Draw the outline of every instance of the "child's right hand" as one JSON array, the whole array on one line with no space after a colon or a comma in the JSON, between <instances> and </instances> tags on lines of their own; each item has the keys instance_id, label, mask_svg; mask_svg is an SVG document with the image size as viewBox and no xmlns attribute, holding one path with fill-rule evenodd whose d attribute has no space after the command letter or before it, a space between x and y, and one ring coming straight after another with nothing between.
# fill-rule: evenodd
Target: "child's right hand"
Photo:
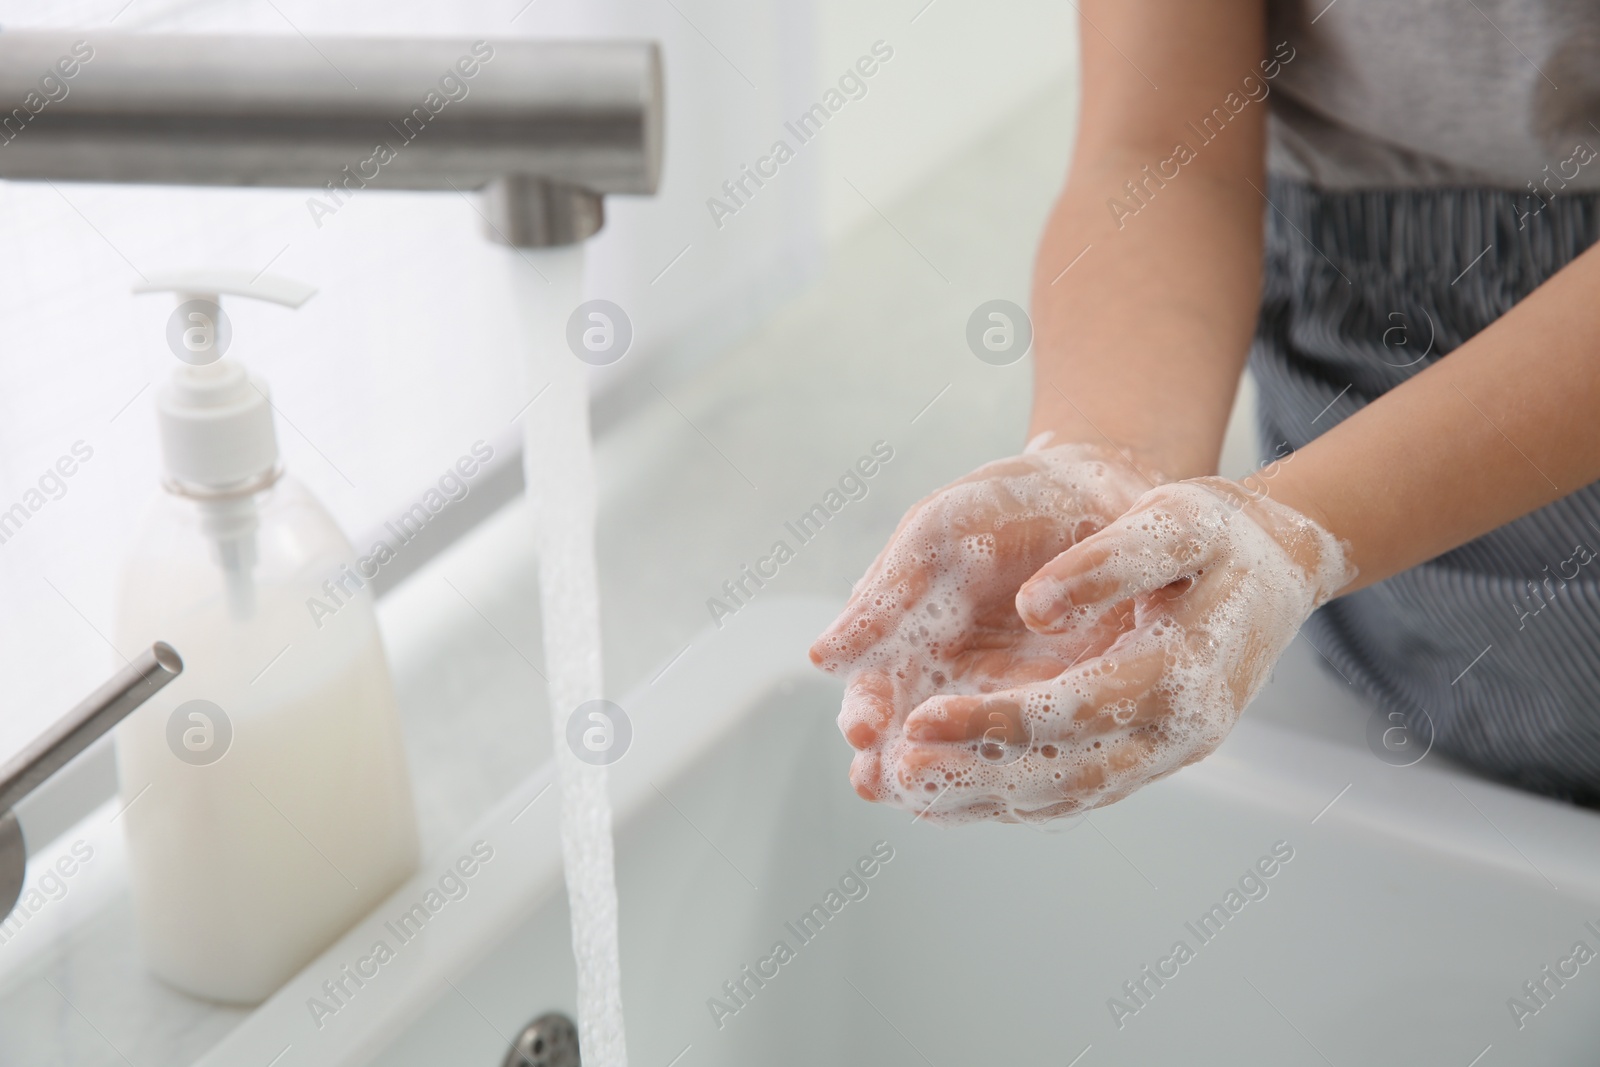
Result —
<instances>
[{"instance_id":1,"label":"child's right hand","mask_svg":"<svg viewBox=\"0 0 1600 1067\"><path fill-rule=\"evenodd\" d=\"M1150 477L1108 446L1077 443L1032 449L1017 457L988 464L918 503L908 512L837 621L814 643L810 657L826 671L849 675L839 725L857 752L851 771L852 782L863 798L923 804L934 798L902 796L894 780L893 751L908 713L934 694L983 694L1055 677L1073 663L1107 648L1126 625L1120 613L1110 613L1093 632L1063 636L1034 634L1021 621L1014 602L1019 588L1050 559L1119 518L1151 484ZM996 743L1016 742L1013 728L997 723Z\"/></svg>"}]
</instances>

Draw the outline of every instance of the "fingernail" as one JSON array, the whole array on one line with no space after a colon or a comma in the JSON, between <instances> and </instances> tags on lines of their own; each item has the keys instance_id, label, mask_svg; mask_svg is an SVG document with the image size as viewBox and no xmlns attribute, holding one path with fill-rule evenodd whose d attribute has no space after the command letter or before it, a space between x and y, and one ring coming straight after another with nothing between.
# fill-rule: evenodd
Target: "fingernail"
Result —
<instances>
[{"instance_id":1,"label":"fingernail","mask_svg":"<svg viewBox=\"0 0 1600 1067\"><path fill-rule=\"evenodd\" d=\"M1036 580L1024 584L1019 590L1016 600L1017 610L1026 622L1033 626L1048 627L1059 623L1067 614L1070 607L1061 595L1062 585L1052 580Z\"/></svg>"},{"instance_id":2,"label":"fingernail","mask_svg":"<svg viewBox=\"0 0 1600 1067\"><path fill-rule=\"evenodd\" d=\"M863 722L856 721L847 723L840 723L841 732L852 747L858 750L862 750L870 747L878 741L878 733L871 725Z\"/></svg>"},{"instance_id":3,"label":"fingernail","mask_svg":"<svg viewBox=\"0 0 1600 1067\"><path fill-rule=\"evenodd\" d=\"M832 670L837 662L839 647L839 628L836 622L816 638L809 649L809 657L814 664L826 670Z\"/></svg>"}]
</instances>

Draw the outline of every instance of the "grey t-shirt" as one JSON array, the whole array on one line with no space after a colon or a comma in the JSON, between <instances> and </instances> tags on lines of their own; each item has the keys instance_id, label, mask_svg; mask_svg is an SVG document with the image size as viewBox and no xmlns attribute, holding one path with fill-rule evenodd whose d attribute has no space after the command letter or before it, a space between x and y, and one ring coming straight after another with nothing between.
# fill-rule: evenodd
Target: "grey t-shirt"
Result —
<instances>
[{"instance_id":1,"label":"grey t-shirt","mask_svg":"<svg viewBox=\"0 0 1600 1067\"><path fill-rule=\"evenodd\" d=\"M1600 187L1600 0L1332 0L1269 0L1269 50L1286 39L1295 51L1272 85L1268 164L1271 173L1333 189L1433 186L1488 186L1545 194Z\"/></svg>"}]
</instances>

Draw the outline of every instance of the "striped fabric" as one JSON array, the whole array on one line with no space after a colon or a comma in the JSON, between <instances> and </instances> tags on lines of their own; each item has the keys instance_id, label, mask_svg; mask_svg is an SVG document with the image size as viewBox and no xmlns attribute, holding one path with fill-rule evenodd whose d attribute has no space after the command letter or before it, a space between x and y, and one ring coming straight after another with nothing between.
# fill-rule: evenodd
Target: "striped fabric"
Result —
<instances>
[{"instance_id":1,"label":"striped fabric","mask_svg":"<svg viewBox=\"0 0 1600 1067\"><path fill-rule=\"evenodd\" d=\"M1419 567L1322 607L1303 631L1335 669L1385 713L1400 712L1413 732L1433 728L1435 748L1490 776L1533 791L1600 808L1600 483L1596 483ZM1270 186L1262 311L1250 362L1260 390L1259 426L1265 453L1279 457L1304 444L1448 353L1489 324L1600 237L1600 193L1565 195L1545 204L1514 191L1470 188L1330 192L1276 178Z\"/></svg>"}]
</instances>

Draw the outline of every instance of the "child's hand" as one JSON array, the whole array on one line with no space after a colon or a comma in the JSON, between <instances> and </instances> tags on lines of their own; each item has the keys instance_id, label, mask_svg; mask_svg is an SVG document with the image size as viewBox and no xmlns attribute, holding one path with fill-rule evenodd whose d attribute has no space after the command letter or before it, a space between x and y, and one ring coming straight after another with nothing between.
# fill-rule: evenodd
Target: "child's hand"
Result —
<instances>
[{"instance_id":1,"label":"child's hand","mask_svg":"<svg viewBox=\"0 0 1600 1067\"><path fill-rule=\"evenodd\" d=\"M1108 646L1122 627L1116 613L1071 636L1030 633L1015 611L1017 590L1043 565L1122 514L1151 483L1122 456L1103 446L1073 444L1038 449L985 466L912 507L838 620L816 642L810 655L823 669L850 675L839 725L857 752L850 777L862 796L921 808L934 798L917 783L900 779L907 744L901 730L909 711L938 694L981 694L1007 691L1058 676L1071 664ZM975 746L1009 760L1017 723L986 721L988 737Z\"/></svg>"},{"instance_id":2,"label":"child's hand","mask_svg":"<svg viewBox=\"0 0 1600 1067\"><path fill-rule=\"evenodd\" d=\"M1354 577L1341 544L1309 518L1220 478L1206 478L1157 486L1102 531L1078 540L1023 585L1011 613L988 597L977 597L959 638L927 633L922 625L936 580L885 582L883 560L864 599L900 608L889 627L858 602L818 645L813 657L826 654L852 633L879 634L848 662L857 666L840 720L859 753L851 774L863 795L928 812L929 819L1043 820L1103 805L1206 755L1222 741L1306 616ZM1015 573L995 561L996 586ZM916 596L889 596L910 587Z\"/></svg>"},{"instance_id":3,"label":"child's hand","mask_svg":"<svg viewBox=\"0 0 1600 1067\"><path fill-rule=\"evenodd\" d=\"M1222 741L1310 612L1354 577L1343 547L1331 534L1297 512L1218 477L1157 486L1110 526L1059 555L1020 589L1016 607L1033 634L1096 648L1094 657L1044 680L979 697L938 695L910 714L894 774L903 797L951 791L939 808L1007 818L1036 819L1101 806L1208 754ZM1016 719L1026 753L1000 768L982 741L999 719ZM1132 621L1103 649L1106 618L1130 611Z\"/></svg>"}]
</instances>

